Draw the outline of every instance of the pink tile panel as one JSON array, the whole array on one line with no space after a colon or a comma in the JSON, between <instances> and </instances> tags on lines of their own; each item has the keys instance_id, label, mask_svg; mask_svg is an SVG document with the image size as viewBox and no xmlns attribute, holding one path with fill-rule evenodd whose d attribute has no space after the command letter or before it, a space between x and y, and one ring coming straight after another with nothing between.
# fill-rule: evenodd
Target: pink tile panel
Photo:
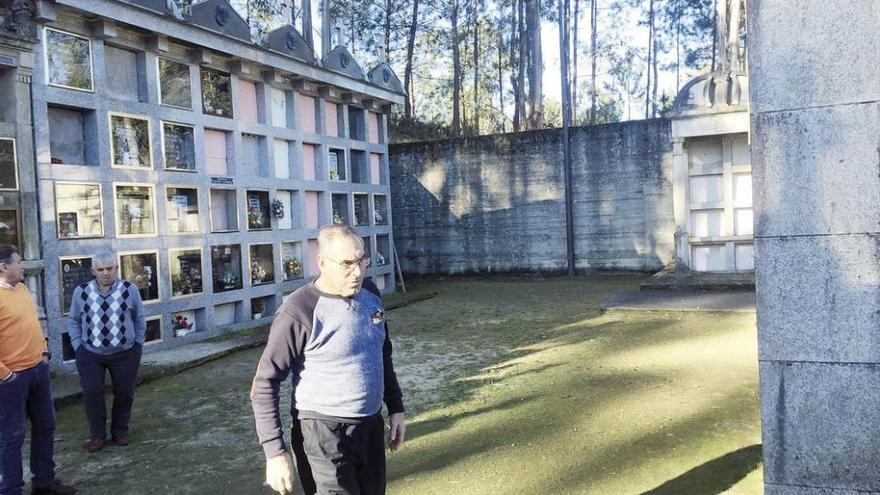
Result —
<instances>
[{"instance_id":1,"label":"pink tile panel","mask_svg":"<svg viewBox=\"0 0 880 495\"><path fill-rule=\"evenodd\" d=\"M379 185L381 181L381 158L379 154L371 153L370 156L370 170L371 184Z\"/></svg>"},{"instance_id":2,"label":"pink tile panel","mask_svg":"<svg viewBox=\"0 0 880 495\"><path fill-rule=\"evenodd\" d=\"M204 143L206 170L209 175L228 175L226 135L225 131L219 131L206 129L204 133Z\"/></svg>"},{"instance_id":3,"label":"pink tile panel","mask_svg":"<svg viewBox=\"0 0 880 495\"><path fill-rule=\"evenodd\" d=\"M318 206L319 196L317 192L309 191L305 193L305 204L306 226L308 228L319 228L319 223L318 213L319 205Z\"/></svg>"},{"instance_id":4,"label":"pink tile panel","mask_svg":"<svg viewBox=\"0 0 880 495\"><path fill-rule=\"evenodd\" d=\"M310 276L319 275L319 269L317 259L318 247L316 239L308 239L305 260L305 275Z\"/></svg>"},{"instance_id":5,"label":"pink tile panel","mask_svg":"<svg viewBox=\"0 0 880 495\"><path fill-rule=\"evenodd\" d=\"M337 104L333 102L327 102L323 102L324 107L325 127L327 136L331 136L338 137L338 125Z\"/></svg>"},{"instance_id":6,"label":"pink tile panel","mask_svg":"<svg viewBox=\"0 0 880 495\"><path fill-rule=\"evenodd\" d=\"M313 97L297 93L297 104L296 109L299 129L305 132L316 133L315 100Z\"/></svg>"},{"instance_id":7,"label":"pink tile panel","mask_svg":"<svg viewBox=\"0 0 880 495\"><path fill-rule=\"evenodd\" d=\"M316 180L316 146L311 144L303 144L302 149L303 180L310 181Z\"/></svg>"},{"instance_id":8,"label":"pink tile panel","mask_svg":"<svg viewBox=\"0 0 880 495\"><path fill-rule=\"evenodd\" d=\"M367 124L368 126L368 141L372 143L379 143L379 123L381 118L380 114L373 112L368 112Z\"/></svg>"},{"instance_id":9,"label":"pink tile panel","mask_svg":"<svg viewBox=\"0 0 880 495\"><path fill-rule=\"evenodd\" d=\"M248 80L240 79L238 84L239 90L238 107L237 109L240 120L247 123L258 123L257 97L256 84Z\"/></svg>"}]
</instances>

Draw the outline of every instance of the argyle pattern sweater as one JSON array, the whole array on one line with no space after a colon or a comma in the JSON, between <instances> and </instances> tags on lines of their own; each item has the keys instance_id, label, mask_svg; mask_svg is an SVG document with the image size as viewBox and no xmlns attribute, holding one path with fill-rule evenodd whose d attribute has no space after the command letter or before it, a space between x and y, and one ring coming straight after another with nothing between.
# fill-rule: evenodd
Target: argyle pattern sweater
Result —
<instances>
[{"instance_id":1,"label":"argyle pattern sweater","mask_svg":"<svg viewBox=\"0 0 880 495\"><path fill-rule=\"evenodd\" d=\"M118 280L103 294L96 281L92 280L77 287L72 298L68 320L68 330L73 348L78 349L80 345L85 345L88 350L100 354L112 354L130 349L136 343L143 345L145 338L146 329L142 303L139 292L129 281Z\"/></svg>"}]
</instances>

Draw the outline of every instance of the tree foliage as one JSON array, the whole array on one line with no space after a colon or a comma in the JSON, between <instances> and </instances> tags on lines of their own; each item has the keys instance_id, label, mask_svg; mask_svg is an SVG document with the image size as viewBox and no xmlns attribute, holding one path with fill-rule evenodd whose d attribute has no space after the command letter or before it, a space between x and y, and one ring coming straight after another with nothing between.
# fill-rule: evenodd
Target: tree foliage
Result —
<instances>
[{"instance_id":1,"label":"tree foliage","mask_svg":"<svg viewBox=\"0 0 880 495\"><path fill-rule=\"evenodd\" d=\"M560 89L542 86L547 81L559 81L558 69L551 80L544 73L547 62L555 63L560 46L541 46L541 30L553 29L561 14L557 0L330 0L333 44L345 45L365 68L386 60L402 78L408 91L407 104L396 110L391 119L392 136L401 139L451 137L512 131L561 125ZM569 71L572 125L583 125L656 116L668 107L678 90L692 76L712 69L715 0L570 0L567 14L570 34ZM232 4L250 24L257 42L270 30L299 16L303 0L232 0ZM173 0L183 7L192 0Z\"/></svg>"}]
</instances>

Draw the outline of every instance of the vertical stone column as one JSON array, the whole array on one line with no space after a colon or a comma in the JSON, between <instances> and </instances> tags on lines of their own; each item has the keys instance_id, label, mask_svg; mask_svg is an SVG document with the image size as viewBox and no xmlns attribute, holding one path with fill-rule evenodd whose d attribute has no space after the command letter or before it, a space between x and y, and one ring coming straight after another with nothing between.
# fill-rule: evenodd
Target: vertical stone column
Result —
<instances>
[{"instance_id":1,"label":"vertical stone column","mask_svg":"<svg viewBox=\"0 0 880 495\"><path fill-rule=\"evenodd\" d=\"M880 52L880 3L875 0L828 0L824 1L754 0L749 4L749 42L756 233L758 320L765 488L766 494L854 494L880 491L880 247L880 64L876 63Z\"/></svg>"},{"instance_id":2,"label":"vertical stone column","mask_svg":"<svg viewBox=\"0 0 880 495\"><path fill-rule=\"evenodd\" d=\"M688 236L690 229L688 222L688 174L688 160L684 144L684 138L676 136L672 141L673 155L673 209L675 225L675 270L688 270L690 265L690 258Z\"/></svg>"}]
</instances>

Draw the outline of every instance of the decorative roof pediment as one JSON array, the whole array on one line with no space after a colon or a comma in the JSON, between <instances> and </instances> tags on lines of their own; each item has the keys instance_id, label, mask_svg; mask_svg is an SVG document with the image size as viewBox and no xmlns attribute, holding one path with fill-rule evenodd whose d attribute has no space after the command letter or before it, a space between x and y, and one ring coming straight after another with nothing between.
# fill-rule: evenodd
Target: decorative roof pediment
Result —
<instances>
[{"instance_id":1,"label":"decorative roof pediment","mask_svg":"<svg viewBox=\"0 0 880 495\"><path fill-rule=\"evenodd\" d=\"M328 69L344 74L356 79L364 79L363 69L359 65L344 46L338 45L323 58L323 66Z\"/></svg>"},{"instance_id":2,"label":"decorative roof pediment","mask_svg":"<svg viewBox=\"0 0 880 495\"><path fill-rule=\"evenodd\" d=\"M708 114L727 113L748 110L749 105L748 86L748 78L746 74L716 72L696 77L684 85L676 97L670 110L665 113L665 117L672 118Z\"/></svg>"},{"instance_id":3,"label":"decorative roof pediment","mask_svg":"<svg viewBox=\"0 0 880 495\"><path fill-rule=\"evenodd\" d=\"M399 93L405 93L402 83L388 64L384 62L381 62L368 72L368 78L374 85Z\"/></svg>"},{"instance_id":4,"label":"decorative roof pediment","mask_svg":"<svg viewBox=\"0 0 880 495\"><path fill-rule=\"evenodd\" d=\"M268 35L268 49L281 53L310 64L315 64L316 60L313 48L306 41L293 25L286 25L272 31Z\"/></svg>"},{"instance_id":5,"label":"decorative roof pediment","mask_svg":"<svg viewBox=\"0 0 880 495\"><path fill-rule=\"evenodd\" d=\"M230 4L227 0L206 0L191 6L191 14L188 20L194 24L202 26L206 28L252 44L249 25L240 16Z\"/></svg>"}]
</instances>

